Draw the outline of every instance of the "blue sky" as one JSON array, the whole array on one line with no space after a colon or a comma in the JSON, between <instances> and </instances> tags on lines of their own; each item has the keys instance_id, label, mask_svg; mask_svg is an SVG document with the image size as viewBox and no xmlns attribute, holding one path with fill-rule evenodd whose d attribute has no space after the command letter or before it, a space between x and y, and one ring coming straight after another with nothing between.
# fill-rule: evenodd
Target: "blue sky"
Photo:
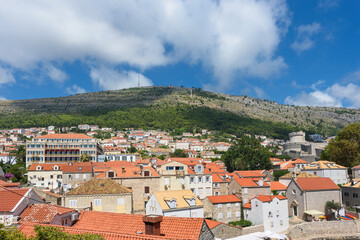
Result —
<instances>
[{"instance_id":1,"label":"blue sky","mask_svg":"<svg viewBox=\"0 0 360 240\"><path fill-rule=\"evenodd\" d=\"M53 1L0 0L0 95L0 99L23 99L65 96L78 93L135 87L140 79L141 86L150 85L197 87L216 92L264 98L286 104L360 108L360 0L321 0L285 1L281 0L259 1L244 0L190 1L172 0L144 1L108 1L71 0Z\"/></svg>"}]
</instances>

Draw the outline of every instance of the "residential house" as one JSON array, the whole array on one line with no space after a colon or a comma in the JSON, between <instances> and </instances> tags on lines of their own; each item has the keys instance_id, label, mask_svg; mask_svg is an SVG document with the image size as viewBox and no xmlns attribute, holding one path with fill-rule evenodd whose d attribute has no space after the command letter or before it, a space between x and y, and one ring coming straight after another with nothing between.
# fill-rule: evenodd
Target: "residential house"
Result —
<instances>
[{"instance_id":1,"label":"residential house","mask_svg":"<svg viewBox=\"0 0 360 240\"><path fill-rule=\"evenodd\" d=\"M267 182L270 182L270 177L272 180L272 176L268 171L264 170L244 170L242 171L233 171L241 178L251 178L257 180L262 179Z\"/></svg>"},{"instance_id":2,"label":"residential house","mask_svg":"<svg viewBox=\"0 0 360 240\"><path fill-rule=\"evenodd\" d=\"M68 165L64 163L62 164L33 164L29 167L27 175L28 177L28 181L30 185L41 189L57 189L61 187L62 185L62 176L63 178L62 168Z\"/></svg>"},{"instance_id":3,"label":"residential house","mask_svg":"<svg viewBox=\"0 0 360 240\"><path fill-rule=\"evenodd\" d=\"M189 176L188 167L186 164L176 161L170 160L172 159L168 159L161 162L156 162L155 168L160 175L160 191L163 190L178 190L189 189Z\"/></svg>"},{"instance_id":4,"label":"residential house","mask_svg":"<svg viewBox=\"0 0 360 240\"><path fill-rule=\"evenodd\" d=\"M96 173L96 178L109 178L126 187L132 190L133 194L133 212L137 214L145 214L145 207L150 197L150 194L155 191L160 191L160 175L156 172L154 168L150 166L145 166L132 163L122 162L105 162L107 163L98 164L94 169Z\"/></svg>"},{"instance_id":5,"label":"residential house","mask_svg":"<svg viewBox=\"0 0 360 240\"><path fill-rule=\"evenodd\" d=\"M47 204L34 204L28 205L26 209L21 213L19 223L29 222L34 223L44 224L48 224L64 226L72 226L73 224L78 218L80 214L75 210L71 208L67 208L51 204Z\"/></svg>"},{"instance_id":6,"label":"residential house","mask_svg":"<svg viewBox=\"0 0 360 240\"><path fill-rule=\"evenodd\" d=\"M294 177L295 178L317 178L318 176L311 174L307 172L296 172L298 173L292 172L290 172L280 177L279 178L279 182L287 187Z\"/></svg>"},{"instance_id":7,"label":"residential house","mask_svg":"<svg viewBox=\"0 0 360 240\"><path fill-rule=\"evenodd\" d=\"M287 186L278 181L274 181L270 182L270 188L273 195L284 195L285 197L286 191Z\"/></svg>"},{"instance_id":8,"label":"residential house","mask_svg":"<svg viewBox=\"0 0 360 240\"><path fill-rule=\"evenodd\" d=\"M179 141L176 141L175 145L175 149L180 149L182 150L189 149L190 143L187 141L183 141L177 140Z\"/></svg>"},{"instance_id":9,"label":"residential house","mask_svg":"<svg viewBox=\"0 0 360 240\"><path fill-rule=\"evenodd\" d=\"M178 217L197 217L202 218L204 217L203 206L202 202L193 194L191 190L177 190L173 191L169 190L165 191L154 192L151 196L146 206L146 215L158 215Z\"/></svg>"},{"instance_id":10,"label":"residential house","mask_svg":"<svg viewBox=\"0 0 360 240\"><path fill-rule=\"evenodd\" d=\"M317 161L313 162L309 165L300 170L302 171L310 173L320 177L328 177L332 179L336 184L345 184L349 182L349 178L347 172L347 168L330 161Z\"/></svg>"},{"instance_id":11,"label":"residential house","mask_svg":"<svg viewBox=\"0 0 360 240\"><path fill-rule=\"evenodd\" d=\"M12 225L17 223L18 218L25 208L30 204L39 203L43 203L43 201L36 193L33 189L29 188L20 188L16 189L16 188L9 189L1 186L0 191L0 222L6 226Z\"/></svg>"},{"instance_id":12,"label":"residential house","mask_svg":"<svg viewBox=\"0 0 360 240\"><path fill-rule=\"evenodd\" d=\"M242 235L243 235L243 231L241 227L238 227L228 224L217 221L214 221L209 219L205 219L206 222L208 226L211 230L215 237L215 239L229 239L238 237Z\"/></svg>"},{"instance_id":13,"label":"residential house","mask_svg":"<svg viewBox=\"0 0 360 240\"><path fill-rule=\"evenodd\" d=\"M303 168L309 165L309 162L305 160L301 159L297 158L299 159L295 159L289 160L285 162L281 163L277 165L274 165L274 170L286 170L292 172L296 172L296 173L300 172Z\"/></svg>"},{"instance_id":14,"label":"residential house","mask_svg":"<svg viewBox=\"0 0 360 240\"><path fill-rule=\"evenodd\" d=\"M118 183L109 179L92 179L76 188L72 189L67 193L63 195L62 200L62 206L72 208L77 210L86 208L91 209L95 211L114 212L121 213L132 213L132 191Z\"/></svg>"},{"instance_id":15,"label":"residential house","mask_svg":"<svg viewBox=\"0 0 360 240\"><path fill-rule=\"evenodd\" d=\"M227 195L229 191L228 186L231 181L235 178L239 178L239 176L235 173L218 173L216 174L212 174L212 178L213 186L212 184L213 190L212 188L214 197L215 196L222 195Z\"/></svg>"},{"instance_id":16,"label":"residential house","mask_svg":"<svg viewBox=\"0 0 360 240\"><path fill-rule=\"evenodd\" d=\"M209 196L205 198L202 202L204 207L204 218L216 219L218 221L226 223L237 221L241 220L241 200L234 195L221 195L219 196Z\"/></svg>"},{"instance_id":17,"label":"residential house","mask_svg":"<svg viewBox=\"0 0 360 240\"><path fill-rule=\"evenodd\" d=\"M316 210L325 213L325 205L327 201L332 201L342 203L341 195L341 191L339 187L329 178L320 178L322 177L314 178L310 177L310 178L295 178L291 181L286 190L286 197L288 198L289 216L296 216L302 219L307 219L306 212L312 210Z\"/></svg>"},{"instance_id":18,"label":"residential house","mask_svg":"<svg viewBox=\"0 0 360 240\"><path fill-rule=\"evenodd\" d=\"M62 172L63 174L62 179L63 189L66 193L69 189L75 188L81 184L92 179L93 175L93 166L91 162L77 162L75 163L69 163L63 166L62 167Z\"/></svg>"},{"instance_id":19,"label":"residential house","mask_svg":"<svg viewBox=\"0 0 360 240\"><path fill-rule=\"evenodd\" d=\"M360 165L358 165L354 167L352 169L352 179L360 179Z\"/></svg>"},{"instance_id":20,"label":"residential house","mask_svg":"<svg viewBox=\"0 0 360 240\"><path fill-rule=\"evenodd\" d=\"M352 181L346 184L342 185L342 200L346 207L353 207L360 206L360 179L353 179Z\"/></svg>"},{"instance_id":21,"label":"residential house","mask_svg":"<svg viewBox=\"0 0 360 240\"><path fill-rule=\"evenodd\" d=\"M16 188L14 189L19 189L20 187L20 183L18 182L8 182L1 180L0 181L0 187L2 188L6 188L12 190L10 189Z\"/></svg>"},{"instance_id":22,"label":"residential house","mask_svg":"<svg viewBox=\"0 0 360 240\"><path fill-rule=\"evenodd\" d=\"M170 156L170 153L172 153L171 149L164 148L158 147L154 147L150 148L149 154L152 155L159 156L163 156L161 155L168 157Z\"/></svg>"},{"instance_id":23,"label":"residential house","mask_svg":"<svg viewBox=\"0 0 360 240\"><path fill-rule=\"evenodd\" d=\"M244 205L244 219L251 221L253 225L257 225L264 224L264 231L281 232L286 231L289 226L288 209L288 202L287 198L281 195L258 195L250 200L247 204Z\"/></svg>"},{"instance_id":24,"label":"residential house","mask_svg":"<svg viewBox=\"0 0 360 240\"><path fill-rule=\"evenodd\" d=\"M242 203L247 203L249 200L257 195L270 195L271 193L270 185L267 183L262 179L256 180L257 179L247 178L234 178L229 184L229 189L228 194L234 194L244 202Z\"/></svg>"}]
</instances>

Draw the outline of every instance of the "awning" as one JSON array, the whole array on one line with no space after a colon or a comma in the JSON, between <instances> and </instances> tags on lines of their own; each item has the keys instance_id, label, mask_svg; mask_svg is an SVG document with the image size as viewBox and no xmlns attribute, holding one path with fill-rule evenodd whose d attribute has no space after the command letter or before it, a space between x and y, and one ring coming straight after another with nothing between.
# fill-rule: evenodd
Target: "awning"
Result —
<instances>
[{"instance_id":1,"label":"awning","mask_svg":"<svg viewBox=\"0 0 360 240\"><path fill-rule=\"evenodd\" d=\"M303 212L306 214L311 215L313 216L316 215L324 215L326 214L317 210L308 210Z\"/></svg>"}]
</instances>

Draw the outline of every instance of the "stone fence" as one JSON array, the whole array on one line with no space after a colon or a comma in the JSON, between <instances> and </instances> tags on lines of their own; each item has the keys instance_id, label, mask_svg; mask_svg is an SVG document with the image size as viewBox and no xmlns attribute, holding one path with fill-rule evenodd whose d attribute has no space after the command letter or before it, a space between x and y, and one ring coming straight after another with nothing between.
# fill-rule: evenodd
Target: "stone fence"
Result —
<instances>
[{"instance_id":1,"label":"stone fence","mask_svg":"<svg viewBox=\"0 0 360 240\"><path fill-rule=\"evenodd\" d=\"M323 237L330 236L328 237L335 236L339 236L341 240L344 236L355 236L360 234L360 220L351 220L347 221L343 220L344 221L336 221L314 222L309 222L291 226L288 230L287 236L292 240L309 239L319 239Z\"/></svg>"}]
</instances>

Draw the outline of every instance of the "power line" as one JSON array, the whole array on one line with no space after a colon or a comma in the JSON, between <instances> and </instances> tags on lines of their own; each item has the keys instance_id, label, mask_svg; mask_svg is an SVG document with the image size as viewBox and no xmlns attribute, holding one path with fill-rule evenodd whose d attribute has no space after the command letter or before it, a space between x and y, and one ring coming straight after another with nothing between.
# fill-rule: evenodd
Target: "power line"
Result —
<instances>
[{"instance_id":1,"label":"power line","mask_svg":"<svg viewBox=\"0 0 360 240\"><path fill-rule=\"evenodd\" d=\"M0 187L6 190L15 194L29 199L40 203L45 203L44 201L40 201L36 199L29 197L25 196L26 193L23 195L14 191L11 190L7 188L2 186L1 184ZM30 187L29 189L31 189Z\"/></svg>"}]
</instances>

